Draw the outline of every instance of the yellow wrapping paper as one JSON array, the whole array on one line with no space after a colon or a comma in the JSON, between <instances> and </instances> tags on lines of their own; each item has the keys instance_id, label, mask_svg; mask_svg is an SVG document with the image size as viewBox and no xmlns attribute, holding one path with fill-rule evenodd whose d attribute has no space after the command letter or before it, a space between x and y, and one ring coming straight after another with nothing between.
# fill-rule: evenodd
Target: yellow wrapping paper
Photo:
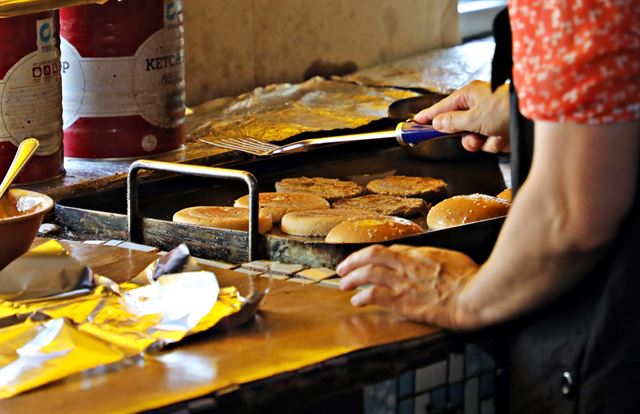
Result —
<instances>
[{"instance_id":1,"label":"yellow wrapping paper","mask_svg":"<svg viewBox=\"0 0 640 414\"><path fill-rule=\"evenodd\" d=\"M0 300L27 302L47 297L51 299L57 295L74 295L87 291L95 286L94 275L91 269L77 262L65 249L60 243L53 239L41 245L32 249L0 271Z\"/></svg>"},{"instance_id":2,"label":"yellow wrapping paper","mask_svg":"<svg viewBox=\"0 0 640 414\"><path fill-rule=\"evenodd\" d=\"M243 316L256 303L244 300L235 287L219 288L215 275L211 272L199 271L165 274L159 270L145 281L150 284L142 286L132 283L115 284L110 279L99 276L94 279L100 284L96 289L79 295L54 299L46 298L18 302L0 301L0 400L88 369L114 363L141 353L155 351L170 343L178 342L186 336L211 329L223 319L227 322L235 315ZM149 265L145 272L150 276L149 269L193 270L187 248L180 248ZM242 308L248 302L251 306Z\"/></svg>"},{"instance_id":3,"label":"yellow wrapping paper","mask_svg":"<svg viewBox=\"0 0 640 414\"><path fill-rule=\"evenodd\" d=\"M154 350L168 343L178 342L186 336L211 329L222 319L239 311L242 307L243 299L234 287L221 289L220 295L208 312L192 325L181 325L189 330L180 330L180 324L173 325L173 330L157 328L163 320L162 314L137 315L129 309L121 297L100 289L83 297L53 302L42 302L23 306L6 302L0 303L0 308L7 315L11 308L26 313L37 312L52 318L43 322L28 321L0 329L0 399L6 398L87 369L116 362L143 352Z\"/></svg>"},{"instance_id":4,"label":"yellow wrapping paper","mask_svg":"<svg viewBox=\"0 0 640 414\"><path fill-rule=\"evenodd\" d=\"M87 4L104 4L108 0L0 0L0 17L9 17L19 15L35 13L50 10Z\"/></svg>"},{"instance_id":5,"label":"yellow wrapping paper","mask_svg":"<svg viewBox=\"0 0 640 414\"><path fill-rule=\"evenodd\" d=\"M121 349L78 330L68 321L62 318L41 322L33 322L29 321L0 330L0 400L77 372L97 366L116 362L128 356Z\"/></svg>"}]
</instances>

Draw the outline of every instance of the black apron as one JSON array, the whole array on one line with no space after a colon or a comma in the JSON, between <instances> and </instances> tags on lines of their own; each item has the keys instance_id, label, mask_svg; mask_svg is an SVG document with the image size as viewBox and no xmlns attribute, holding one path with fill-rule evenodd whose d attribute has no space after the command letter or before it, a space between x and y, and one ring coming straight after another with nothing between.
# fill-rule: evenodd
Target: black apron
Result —
<instances>
[{"instance_id":1,"label":"black apron","mask_svg":"<svg viewBox=\"0 0 640 414\"><path fill-rule=\"evenodd\" d=\"M509 324L504 330L508 342L509 388L509 413L632 413L640 411L640 187L637 191L633 208L621 227L619 233L598 265L571 291L545 309ZM525 179L531 163L533 144L533 131L532 122L522 117L518 110L517 97L512 85L510 130L512 153L512 179L515 191ZM492 83L494 87L504 82L511 72L511 37L506 9L494 22L496 50Z\"/></svg>"}]
</instances>

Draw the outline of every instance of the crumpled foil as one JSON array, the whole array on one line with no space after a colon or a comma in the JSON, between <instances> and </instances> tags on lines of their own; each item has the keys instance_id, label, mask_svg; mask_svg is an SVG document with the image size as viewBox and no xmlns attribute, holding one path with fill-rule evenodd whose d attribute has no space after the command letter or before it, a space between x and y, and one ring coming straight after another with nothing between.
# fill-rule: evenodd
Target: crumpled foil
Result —
<instances>
[{"instance_id":1,"label":"crumpled foil","mask_svg":"<svg viewBox=\"0 0 640 414\"><path fill-rule=\"evenodd\" d=\"M51 240L31 250L8 265L0 271L0 300L20 301L41 298L81 290L85 291L93 287L93 272L87 267L82 265L72 258L60 243L55 240Z\"/></svg>"},{"instance_id":2,"label":"crumpled foil","mask_svg":"<svg viewBox=\"0 0 640 414\"><path fill-rule=\"evenodd\" d=\"M299 84L279 84L256 88L254 91L235 97L219 98L196 107L192 115L187 117L188 135L191 140L206 137L210 139L239 136L248 136L268 141L280 141L305 132L329 131L343 129L354 129L387 117L388 108L390 104L401 99L417 96L414 92L388 88L374 88L343 82L326 80L316 77Z\"/></svg>"},{"instance_id":3,"label":"crumpled foil","mask_svg":"<svg viewBox=\"0 0 640 414\"><path fill-rule=\"evenodd\" d=\"M9 17L19 15L35 13L66 7L97 3L102 4L106 3L107 0L0 0L0 18Z\"/></svg>"},{"instance_id":4,"label":"crumpled foil","mask_svg":"<svg viewBox=\"0 0 640 414\"><path fill-rule=\"evenodd\" d=\"M343 77L335 78L345 81L355 82L362 85L409 88L443 94L449 94L473 80L490 80L491 72L491 63L495 47L494 41L490 39L483 39L454 47L435 50L422 54L365 69Z\"/></svg>"},{"instance_id":5,"label":"crumpled foil","mask_svg":"<svg viewBox=\"0 0 640 414\"><path fill-rule=\"evenodd\" d=\"M103 341L79 330L69 321L63 318L59 318L41 322L29 321L0 330L0 399L6 398L92 367L116 362L128 356L119 348Z\"/></svg>"},{"instance_id":6,"label":"crumpled foil","mask_svg":"<svg viewBox=\"0 0 640 414\"><path fill-rule=\"evenodd\" d=\"M235 287L220 288L214 273L192 268L194 262L185 246L181 246L154 262L138 276L148 283L142 286L129 282L114 286L107 277L95 278L101 283L97 288L80 296L60 299L45 298L20 302L0 301L0 399L7 398L33 388L87 369L120 361L144 352L156 351L168 344L177 342L189 335L210 330L219 324L229 328L248 320L256 313L261 297L243 298ZM162 270L175 272L166 275Z\"/></svg>"},{"instance_id":7,"label":"crumpled foil","mask_svg":"<svg viewBox=\"0 0 640 414\"><path fill-rule=\"evenodd\" d=\"M173 249L171 253L160 257L149 265L135 277L130 281L140 285L144 285L152 283L157 280L161 275L183 272L190 272L200 270L198 263L190 254L186 244L181 244Z\"/></svg>"}]
</instances>

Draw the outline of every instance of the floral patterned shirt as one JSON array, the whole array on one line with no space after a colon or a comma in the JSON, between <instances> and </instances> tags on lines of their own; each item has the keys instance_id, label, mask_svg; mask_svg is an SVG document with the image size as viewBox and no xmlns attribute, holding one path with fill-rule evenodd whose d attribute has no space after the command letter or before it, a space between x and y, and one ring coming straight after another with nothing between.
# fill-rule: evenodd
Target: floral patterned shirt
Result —
<instances>
[{"instance_id":1,"label":"floral patterned shirt","mask_svg":"<svg viewBox=\"0 0 640 414\"><path fill-rule=\"evenodd\" d=\"M519 99L521 112L527 118L544 121L598 124L629 121L640 119L640 0L510 0L509 11L513 40L513 80Z\"/></svg>"}]
</instances>

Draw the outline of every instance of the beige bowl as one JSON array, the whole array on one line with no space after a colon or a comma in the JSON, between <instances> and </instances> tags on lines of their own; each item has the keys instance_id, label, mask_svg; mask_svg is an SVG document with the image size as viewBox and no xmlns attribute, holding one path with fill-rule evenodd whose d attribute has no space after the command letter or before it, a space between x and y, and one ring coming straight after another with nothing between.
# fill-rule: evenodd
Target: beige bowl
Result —
<instances>
[{"instance_id":1,"label":"beige bowl","mask_svg":"<svg viewBox=\"0 0 640 414\"><path fill-rule=\"evenodd\" d=\"M0 201L0 270L15 259L28 251L36 235L45 214L53 208L54 204L53 200L46 195L31 191L20 189L11 189Z\"/></svg>"}]
</instances>

